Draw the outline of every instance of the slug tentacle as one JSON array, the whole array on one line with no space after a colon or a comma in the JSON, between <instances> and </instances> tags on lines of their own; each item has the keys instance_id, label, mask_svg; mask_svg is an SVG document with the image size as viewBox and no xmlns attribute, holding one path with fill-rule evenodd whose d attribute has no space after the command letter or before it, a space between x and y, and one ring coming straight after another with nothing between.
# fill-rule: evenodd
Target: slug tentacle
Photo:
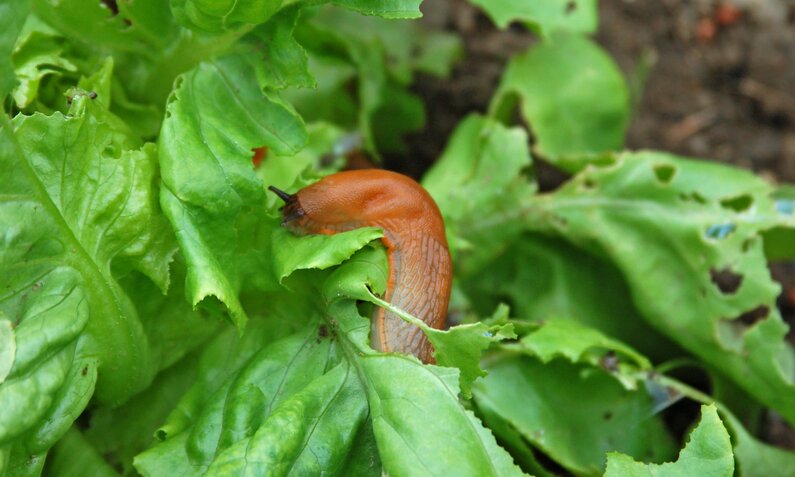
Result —
<instances>
[{"instance_id":1,"label":"slug tentacle","mask_svg":"<svg viewBox=\"0 0 795 477\"><path fill-rule=\"evenodd\" d=\"M286 192L279 189L272 185L267 188L273 192L287 204L294 202L297 200L295 195Z\"/></svg>"},{"instance_id":2,"label":"slug tentacle","mask_svg":"<svg viewBox=\"0 0 795 477\"><path fill-rule=\"evenodd\" d=\"M385 300L422 320L435 329L444 329L451 288L452 264L447 245L442 217L434 201L422 187L410 178L391 172L372 169L342 172L328 176L292 195L271 187L285 202L283 224L295 232L315 234L332 234L366 226L378 226L384 230L383 242L387 248L389 271ZM371 334L371 346L379 351L411 353L426 363L434 362L432 345L420 329L388 311L378 308L374 313Z\"/></svg>"}]
</instances>

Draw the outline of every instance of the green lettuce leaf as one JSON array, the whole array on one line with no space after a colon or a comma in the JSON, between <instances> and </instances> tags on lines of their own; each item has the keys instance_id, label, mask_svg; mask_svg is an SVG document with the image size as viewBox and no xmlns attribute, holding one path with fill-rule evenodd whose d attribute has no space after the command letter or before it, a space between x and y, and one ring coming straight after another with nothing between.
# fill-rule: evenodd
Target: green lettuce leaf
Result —
<instances>
[{"instance_id":1,"label":"green lettuce leaf","mask_svg":"<svg viewBox=\"0 0 795 477\"><path fill-rule=\"evenodd\" d=\"M593 33L597 30L598 17L597 4L596 0L554 0L530 2L519 0L470 0L470 2L478 6L485 11L498 27L505 29L510 23L518 21L524 22L543 36L548 36L556 31L565 31L587 33Z\"/></svg>"},{"instance_id":2,"label":"green lettuce leaf","mask_svg":"<svg viewBox=\"0 0 795 477\"><path fill-rule=\"evenodd\" d=\"M607 458L607 467L604 477L637 477L653 475L662 477L692 475L727 477L734 475L734 462L729 435L722 423L714 406L703 405L701 409L702 413L701 420L697 427L691 432L688 442L675 462L660 464L645 464L634 461L631 457L618 453L608 453Z\"/></svg>"},{"instance_id":3,"label":"green lettuce leaf","mask_svg":"<svg viewBox=\"0 0 795 477\"><path fill-rule=\"evenodd\" d=\"M629 389L636 389L635 371L651 370L651 364L647 358L630 347L595 330L570 320L553 320L542 324L538 330L523 337L516 346L507 345L506 349L520 349L535 356L544 363L560 357L567 359L573 363L586 363L596 367L602 366Z\"/></svg>"},{"instance_id":4,"label":"green lettuce leaf","mask_svg":"<svg viewBox=\"0 0 795 477\"><path fill-rule=\"evenodd\" d=\"M731 413L721 410L721 416L732 438L734 455L737 468L741 475L747 477L787 477L795 466L795 452L786 450L764 443L753 437Z\"/></svg>"},{"instance_id":5,"label":"green lettuce leaf","mask_svg":"<svg viewBox=\"0 0 795 477\"><path fill-rule=\"evenodd\" d=\"M34 0L34 6L38 17L68 39L66 58L75 63L83 74L90 73L111 55L115 64L113 87L114 104L111 110L121 118L142 138L150 140L156 136L163 118L165 102L172 91L175 79L180 74L193 68L203 60L228 51L241 33L230 33L223 36L198 34L179 26L171 14L168 2L153 0L94 2L82 0L63 2L51 0ZM49 91L45 104L52 109L65 110L58 100L63 91Z\"/></svg>"},{"instance_id":6,"label":"green lettuce leaf","mask_svg":"<svg viewBox=\"0 0 795 477\"><path fill-rule=\"evenodd\" d=\"M31 105L38 97L40 84L47 76L75 72L77 67L64 53L64 38L32 14L28 19L15 47L12 59L14 63L14 70L19 83L12 93L17 108L24 109Z\"/></svg>"},{"instance_id":7,"label":"green lettuce leaf","mask_svg":"<svg viewBox=\"0 0 795 477\"><path fill-rule=\"evenodd\" d=\"M535 151L554 164L565 169L571 167L561 156L611 151L620 149L623 143L629 118L630 108L629 93L623 76L611 58L594 42L578 35L556 35L536 45L524 54L514 57L505 70L499 88L492 101L491 114L509 119L517 100L520 104L520 111L533 133L535 140Z\"/></svg>"},{"instance_id":8,"label":"green lettuce leaf","mask_svg":"<svg viewBox=\"0 0 795 477\"><path fill-rule=\"evenodd\" d=\"M275 274L293 291L270 293L267 320L252 320L239 345L230 345L229 338L219 338L205 350L197 381L157 433L162 441L135 458L135 467L146 476L165 471L185 475L242 473L281 466L299 473L327 472L379 473L381 464L389 474L437 475L457 461L465 475L508 475L519 471L485 428L459 402L458 369L422 366L414 357L379 355L369 348L369 322L360 315L355 301L369 283L375 291L384 289L387 263L382 249L367 246L336 269L317 270L345 260L354 250L381 236L377 229L364 229L331 236L294 237L279 229L273 232L276 241L286 251L273 257ZM262 343L260 326L282 326L286 317L301 319L296 331L279 340L265 339L269 344L258 350L244 343ZM430 443L455 431L460 437L440 455ZM429 420L412 402L439 416ZM219 353L234 366L216 363ZM423 420L423 433L414 422ZM405 400L395 400L391 395L403 395ZM416 467L416 456L424 465Z\"/></svg>"},{"instance_id":9,"label":"green lettuce leaf","mask_svg":"<svg viewBox=\"0 0 795 477\"><path fill-rule=\"evenodd\" d=\"M151 56L156 53L149 48L153 46L165 47L174 39L177 32L173 19L168 12L168 3L155 0L137 0L133 2L113 2L117 10L110 9L111 3L96 2L81 0L70 2L61 2L53 0L33 0L36 13L40 18L68 37L97 46L107 47L117 51L130 52L144 56Z\"/></svg>"},{"instance_id":10,"label":"green lettuce leaf","mask_svg":"<svg viewBox=\"0 0 795 477\"><path fill-rule=\"evenodd\" d=\"M467 269L468 275L461 274L461 284L477 313L484 313L501 302L511 303L513 315L523 320L550 323L557 320L571 320L600 331L609 337L626 343L639 350L655 362L678 358L685 354L680 346L648 324L632 301L627 299L630 289L620 271L609 261L585 251L557 238L525 233L501 249L499 255L490 261L487 267L470 269L470 254L462 255L461 259L468 262L458 264ZM500 227L483 231L473 248L496 247L505 231ZM471 226L478 226L476 215L473 224L462 227L464 234Z\"/></svg>"},{"instance_id":11,"label":"green lettuce leaf","mask_svg":"<svg viewBox=\"0 0 795 477\"><path fill-rule=\"evenodd\" d=\"M160 136L160 161L162 177L162 206L174 228L188 267L186 291L193 306L209 297L214 297L226 307L234 323L242 330L248 318L239 300L239 294L246 267L257 268L249 262L263 260L252 254L257 245L256 238L266 216L263 185L255 174L251 163L252 149L264 145L278 154L286 155L297 152L306 140L306 131L300 118L272 92L264 94L256 80L255 55L237 54L204 63L183 77L169 105Z\"/></svg>"},{"instance_id":12,"label":"green lettuce leaf","mask_svg":"<svg viewBox=\"0 0 795 477\"><path fill-rule=\"evenodd\" d=\"M301 10L298 6L293 6L282 10L269 21L251 33L256 40L263 61L254 65L258 70L258 78L261 86L265 88L282 89L290 87L299 88L315 88L315 81L308 69L308 58L305 50L296 40L292 34Z\"/></svg>"},{"instance_id":13,"label":"green lettuce leaf","mask_svg":"<svg viewBox=\"0 0 795 477\"><path fill-rule=\"evenodd\" d=\"M14 72L14 66L12 62L12 54L17 39L30 12L30 1L18 0L13 0L8 2L4 2L0 7L0 101L4 102L7 94L11 91L17 81Z\"/></svg>"},{"instance_id":14,"label":"green lettuce leaf","mask_svg":"<svg viewBox=\"0 0 795 477\"><path fill-rule=\"evenodd\" d=\"M487 376L473 384L474 399L478 408L503 420L507 428L515 430L525 440L568 470L579 475L600 475L603 469L605 452L617 450L639 458L659 461L670 458L675 450L673 441L655 410L656 402L644 389L634 391L626 389L604 369L574 364L558 359L545 364L530 357L507 354L488 359Z\"/></svg>"},{"instance_id":15,"label":"green lettuce leaf","mask_svg":"<svg viewBox=\"0 0 795 477\"><path fill-rule=\"evenodd\" d=\"M450 70L452 63L460 56L461 48L459 39L448 35L432 32L413 22L387 20L375 17L366 17L337 8L325 8L311 11L312 15L297 31L298 40L309 50L310 68L319 80L319 91L300 91L287 94L297 109L308 121L322 120L335 122L344 128L356 128L362 137L364 145L370 153L403 151L402 137L406 134L424 126L425 116L423 103L408 89L416 70L440 75ZM357 90L351 91L350 80L356 80Z\"/></svg>"},{"instance_id":16,"label":"green lettuce leaf","mask_svg":"<svg viewBox=\"0 0 795 477\"><path fill-rule=\"evenodd\" d=\"M420 18L422 14L419 8L422 0L382 0L377 2L373 2L368 0L332 0L333 4L341 6L365 15L378 16L389 19L407 19Z\"/></svg>"},{"instance_id":17,"label":"green lettuce leaf","mask_svg":"<svg viewBox=\"0 0 795 477\"><path fill-rule=\"evenodd\" d=\"M56 445L53 449L47 462L49 475L73 476L84 475L89 475L97 477L116 477L120 475L106 462L102 455L85 438L77 428L73 426Z\"/></svg>"},{"instance_id":18,"label":"green lettuce leaf","mask_svg":"<svg viewBox=\"0 0 795 477\"><path fill-rule=\"evenodd\" d=\"M196 30L216 33L233 30L240 30L266 22L270 18L277 12L282 4L282 0L213 0L209 1L203 0L171 0L170 6L174 16L181 25Z\"/></svg>"},{"instance_id":19,"label":"green lettuce leaf","mask_svg":"<svg viewBox=\"0 0 795 477\"><path fill-rule=\"evenodd\" d=\"M378 448L386 470L392 475L448 475L452 468L461 476L495 476L524 475L505 451L498 446L493 436L470 411L465 411L458 401L458 370L422 365L414 359L395 356L374 356L363 359L362 365L366 376L369 401Z\"/></svg>"},{"instance_id":20,"label":"green lettuce leaf","mask_svg":"<svg viewBox=\"0 0 795 477\"><path fill-rule=\"evenodd\" d=\"M92 409L88 428L81 433L82 439L109 463L127 475L132 471L132 458L152 444L155 432L192 384L196 376L199 360L199 352L193 352L180 361L161 372L147 389L127 401L124 405L117 407L104 406ZM58 447L54 451L57 459Z\"/></svg>"},{"instance_id":21,"label":"green lettuce leaf","mask_svg":"<svg viewBox=\"0 0 795 477\"><path fill-rule=\"evenodd\" d=\"M772 280L766 265L760 232L775 226L788 226L790 218L776 210L769 185L746 172L712 164L694 162L661 153L643 152L615 156L613 164L588 168L555 193L532 200L525 210L534 211L527 221L529 227L554 233L615 263L625 276L635 304L649 323L687 350L730 377L758 400L778 410L790 421L794 421L795 356L791 347L783 341L786 329L774 304L780 288Z\"/></svg>"},{"instance_id":22,"label":"green lettuce leaf","mask_svg":"<svg viewBox=\"0 0 795 477\"><path fill-rule=\"evenodd\" d=\"M0 263L5 293L0 299L0 313L12 322L15 353L12 366L0 388L0 406L12 412L4 412L0 418L0 446L10 447L9 469L39 464L47 450L66 432L94 394L98 402L118 404L149 384L157 367L136 309L115 276L116 271L138 272L164 289L168 284L168 264L177 247L157 206L155 145L142 145L120 130L101 102L94 101L86 91L76 90L69 114L17 116L12 124L5 120L0 158L4 189L0 205L5 233Z\"/></svg>"},{"instance_id":23,"label":"green lettuce leaf","mask_svg":"<svg viewBox=\"0 0 795 477\"><path fill-rule=\"evenodd\" d=\"M221 387L208 396L197 414L189 414L193 419L192 425L176 433L173 428L168 432L167 439L135 459L136 468L145 475L159 475L164 471L181 475L203 475L209 469L236 465L229 460L241 459L260 460L269 453L268 449L247 457L238 456L240 442L250 438L263 439L268 436L284 436L287 430L307 424L300 419L282 422L285 418L280 412L283 408L301 404L292 402L296 394L307 386L311 386L338 362L330 339L318 340L318 330L316 325L263 348L236 374L229 376ZM328 397L333 398L334 392Z\"/></svg>"},{"instance_id":24,"label":"green lettuce leaf","mask_svg":"<svg viewBox=\"0 0 795 477\"><path fill-rule=\"evenodd\" d=\"M345 364L340 364L287 399L273 412L253 436L239 440L218 455L206 474L212 476L241 475L255 476L270 472L300 475L336 474L344 468L360 427L367 424L366 420L368 411L363 389L354 369Z\"/></svg>"},{"instance_id":25,"label":"green lettuce leaf","mask_svg":"<svg viewBox=\"0 0 795 477\"><path fill-rule=\"evenodd\" d=\"M527 144L527 135L521 128L507 128L493 119L471 114L457 127L441 157L423 178L422 183L437 203L444 217L449 242L458 269L465 275L484 266L496 257L523 229L522 224L502 223L499 229L480 226L501 217L518 206L525 197L531 196L536 188L529 184L523 173L532 166ZM489 304L489 309L494 309L495 304Z\"/></svg>"}]
</instances>

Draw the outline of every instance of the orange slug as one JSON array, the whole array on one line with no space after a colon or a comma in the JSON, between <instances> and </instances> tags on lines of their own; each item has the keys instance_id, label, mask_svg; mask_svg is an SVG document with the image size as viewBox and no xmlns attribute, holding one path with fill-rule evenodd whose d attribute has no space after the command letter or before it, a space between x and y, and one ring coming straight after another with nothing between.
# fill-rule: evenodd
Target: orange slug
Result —
<instances>
[{"instance_id":1,"label":"orange slug","mask_svg":"<svg viewBox=\"0 0 795 477\"><path fill-rule=\"evenodd\" d=\"M382 227L384 234L382 241L387 249L389 268L388 280L384 300L422 320L433 328L442 329L445 325L452 280L452 263L447 244L443 220L438 207L429 194L416 181L397 173L374 169L340 172L326 177L292 195L271 186L269 188L285 201L282 224L298 234L333 234L367 226ZM378 351L410 353L426 363L434 363L433 347L420 328L404 321L395 314L378 307L372 320L371 333L371 346Z\"/></svg>"}]
</instances>

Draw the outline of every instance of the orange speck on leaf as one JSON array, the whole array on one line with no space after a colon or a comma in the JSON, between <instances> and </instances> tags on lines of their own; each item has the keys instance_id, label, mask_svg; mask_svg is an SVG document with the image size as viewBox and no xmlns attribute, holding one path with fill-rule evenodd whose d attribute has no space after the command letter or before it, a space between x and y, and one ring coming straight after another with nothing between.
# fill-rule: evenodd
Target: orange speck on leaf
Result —
<instances>
[{"instance_id":1,"label":"orange speck on leaf","mask_svg":"<svg viewBox=\"0 0 795 477\"><path fill-rule=\"evenodd\" d=\"M263 159L267 156L268 150L269 149L265 146L252 149L254 153L252 158L252 162L255 168L259 168Z\"/></svg>"}]
</instances>

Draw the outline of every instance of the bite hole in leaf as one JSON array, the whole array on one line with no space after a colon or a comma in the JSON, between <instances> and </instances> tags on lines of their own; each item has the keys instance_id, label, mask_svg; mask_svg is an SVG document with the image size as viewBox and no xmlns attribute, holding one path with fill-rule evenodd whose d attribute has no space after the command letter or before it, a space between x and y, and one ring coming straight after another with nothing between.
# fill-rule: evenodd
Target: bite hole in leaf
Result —
<instances>
[{"instance_id":1,"label":"bite hole in leaf","mask_svg":"<svg viewBox=\"0 0 795 477\"><path fill-rule=\"evenodd\" d=\"M743 275L737 274L728 267L718 270L713 267L710 271L711 280L723 294L735 294L740 287L743 281Z\"/></svg>"},{"instance_id":2,"label":"bite hole in leaf","mask_svg":"<svg viewBox=\"0 0 795 477\"><path fill-rule=\"evenodd\" d=\"M117 15L119 12L118 6L116 0L101 0L100 5L105 7L106 8L111 12L113 16Z\"/></svg>"},{"instance_id":3,"label":"bite hole in leaf","mask_svg":"<svg viewBox=\"0 0 795 477\"><path fill-rule=\"evenodd\" d=\"M725 224L717 224L709 226L704 234L711 239L721 240L726 238L730 235L735 231L736 227L733 223L729 223Z\"/></svg>"},{"instance_id":4,"label":"bite hole in leaf","mask_svg":"<svg viewBox=\"0 0 795 477\"><path fill-rule=\"evenodd\" d=\"M674 176L676 172L676 168L672 165L668 164L658 164L653 167L656 179L662 184L668 184L672 181Z\"/></svg>"},{"instance_id":5,"label":"bite hole in leaf","mask_svg":"<svg viewBox=\"0 0 795 477\"><path fill-rule=\"evenodd\" d=\"M539 192L551 192L556 190L570 179L572 175L540 158L535 157L532 166L532 171L539 188Z\"/></svg>"},{"instance_id":6,"label":"bite hole in leaf","mask_svg":"<svg viewBox=\"0 0 795 477\"><path fill-rule=\"evenodd\" d=\"M760 305L756 307L739 315L735 320L736 323L741 323L747 327L751 328L750 327L767 318L770 312L770 308L766 305Z\"/></svg>"},{"instance_id":7,"label":"bite hole in leaf","mask_svg":"<svg viewBox=\"0 0 795 477\"><path fill-rule=\"evenodd\" d=\"M795 200L781 199L775 200L775 207L778 212L784 214L789 215L793 215L795 212Z\"/></svg>"},{"instance_id":8,"label":"bite hole in leaf","mask_svg":"<svg viewBox=\"0 0 795 477\"><path fill-rule=\"evenodd\" d=\"M746 211L753 205L753 198L748 194L744 194L734 197L727 198L720 201L721 206L739 213Z\"/></svg>"},{"instance_id":9,"label":"bite hole in leaf","mask_svg":"<svg viewBox=\"0 0 795 477\"><path fill-rule=\"evenodd\" d=\"M682 399L682 395L673 389L668 389L669 399L669 404L661 410L661 417L666 427L678 442L683 442L687 438L688 432L692 429L693 423L698 421L700 414L700 404L694 400L688 399ZM704 387L708 387L707 383L702 383L697 376L696 379L700 382L696 382L694 387L702 391Z\"/></svg>"}]
</instances>

